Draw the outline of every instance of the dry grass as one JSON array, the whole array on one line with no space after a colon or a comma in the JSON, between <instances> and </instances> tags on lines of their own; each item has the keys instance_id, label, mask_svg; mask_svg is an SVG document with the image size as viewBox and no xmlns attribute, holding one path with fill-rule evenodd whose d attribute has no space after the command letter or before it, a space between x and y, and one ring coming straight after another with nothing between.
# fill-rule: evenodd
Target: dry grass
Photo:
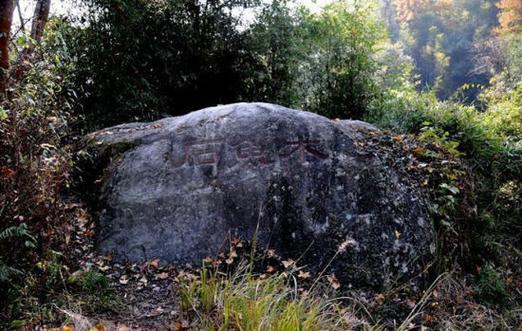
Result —
<instances>
[{"instance_id":1,"label":"dry grass","mask_svg":"<svg viewBox=\"0 0 522 331\"><path fill-rule=\"evenodd\" d=\"M200 330L283 330L340 330L361 329L368 330L373 329L368 323L356 316L350 308L344 307L340 304L341 300L322 294L317 291L300 288L298 279L292 271L271 275L254 275L247 264L243 264L230 276L203 269L199 277L188 277L181 281L179 289L182 309L191 320L191 327Z\"/></svg>"},{"instance_id":2,"label":"dry grass","mask_svg":"<svg viewBox=\"0 0 522 331\"><path fill-rule=\"evenodd\" d=\"M316 288L302 288L296 270L270 275L262 274L254 275L246 263L230 276L203 268L200 275L181 278L178 291L180 297L182 310L192 329L201 330L338 330L426 330L430 329L447 330L514 330L521 327L522 310L515 305L513 309L501 310L486 306L477 302L473 288L465 284L461 277L451 273L445 273L439 276L430 287L415 299L404 298L401 302L397 296L382 298L379 294L369 301L367 296L354 292L341 294L319 284ZM392 310L394 305L405 308L402 313L394 315L386 313Z\"/></svg>"}]
</instances>

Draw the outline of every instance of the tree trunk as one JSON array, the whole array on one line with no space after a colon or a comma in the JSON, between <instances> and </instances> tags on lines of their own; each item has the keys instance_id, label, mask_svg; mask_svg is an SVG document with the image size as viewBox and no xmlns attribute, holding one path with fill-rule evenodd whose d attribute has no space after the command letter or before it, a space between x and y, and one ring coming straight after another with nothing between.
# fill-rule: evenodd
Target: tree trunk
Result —
<instances>
[{"instance_id":1,"label":"tree trunk","mask_svg":"<svg viewBox=\"0 0 522 331\"><path fill-rule=\"evenodd\" d=\"M15 7L14 4L14 0L0 0L0 92L1 94L5 93L8 85L9 75L9 45L13 12Z\"/></svg>"},{"instance_id":2,"label":"tree trunk","mask_svg":"<svg viewBox=\"0 0 522 331\"><path fill-rule=\"evenodd\" d=\"M19 56L17 67L14 75L17 80L21 79L28 67L28 62L31 56L34 51L35 47L41 40L44 32L45 26L48 20L50 9L51 4L51 0L37 0L35 7L32 24L31 31L30 39L27 47L22 50Z\"/></svg>"},{"instance_id":3,"label":"tree trunk","mask_svg":"<svg viewBox=\"0 0 522 331\"><path fill-rule=\"evenodd\" d=\"M34 43L39 43L42 38L45 26L47 22L50 10L51 0L37 0L34 13L31 32L31 41L29 45L30 53L34 48Z\"/></svg>"}]
</instances>

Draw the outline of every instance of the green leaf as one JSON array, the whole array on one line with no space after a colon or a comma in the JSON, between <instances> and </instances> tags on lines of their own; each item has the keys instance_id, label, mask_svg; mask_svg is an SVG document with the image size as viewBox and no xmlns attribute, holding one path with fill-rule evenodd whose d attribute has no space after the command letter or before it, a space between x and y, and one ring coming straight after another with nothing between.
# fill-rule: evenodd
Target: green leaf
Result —
<instances>
[{"instance_id":1,"label":"green leaf","mask_svg":"<svg viewBox=\"0 0 522 331\"><path fill-rule=\"evenodd\" d=\"M21 35L17 38L16 42L18 46L24 46L26 45L28 40L26 36L26 35L23 34Z\"/></svg>"},{"instance_id":2,"label":"green leaf","mask_svg":"<svg viewBox=\"0 0 522 331\"><path fill-rule=\"evenodd\" d=\"M440 184L440 186L441 188L446 190L452 193L452 194L456 194L460 193L460 191L457 187L444 183L442 184Z\"/></svg>"},{"instance_id":3,"label":"green leaf","mask_svg":"<svg viewBox=\"0 0 522 331\"><path fill-rule=\"evenodd\" d=\"M24 320L15 320L11 321L11 328L15 329L20 328L26 325L26 321Z\"/></svg>"},{"instance_id":4,"label":"green leaf","mask_svg":"<svg viewBox=\"0 0 522 331\"><path fill-rule=\"evenodd\" d=\"M8 113L1 105L0 107L0 121L4 120L8 118Z\"/></svg>"}]
</instances>

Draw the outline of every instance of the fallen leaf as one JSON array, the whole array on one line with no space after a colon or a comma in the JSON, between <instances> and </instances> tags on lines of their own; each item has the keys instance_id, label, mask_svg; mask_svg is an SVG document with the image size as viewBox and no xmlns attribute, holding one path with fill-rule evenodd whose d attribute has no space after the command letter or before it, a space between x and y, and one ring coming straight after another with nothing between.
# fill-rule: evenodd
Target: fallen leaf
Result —
<instances>
[{"instance_id":1,"label":"fallen leaf","mask_svg":"<svg viewBox=\"0 0 522 331\"><path fill-rule=\"evenodd\" d=\"M100 266L96 267L101 271L104 272L109 270L110 268L110 266L106 265L108 266Z\"/></svg>"},{"instance_id":2,"label":"fallen leaf","mask_svg":"<svg viewBox=\"0 0 522 331\"><path fill-rule=\"evenodd\" d=\"M105 327L103 323L100 322L90 329L88 330L91 331L105 331Z\"/></svg>"},{"instance_id":3,"label":"fallen leaf","mask_svg":"<svg viewBox=\"0 0 522 331\"><path fill-rule=\"evenodd\" d=\"M66 325L68 326L62 326L61 331L74 331L74 328L70 326Z\"/></svg>"},{"instance_id":4,"label":"fallen leaf","mask_svg":"<svg viewBox=\"0 0 522 331\"><path fill-rule=\"evenodd\" d=\"M124 275L120 277L119 282L120 284L125 285L129 282L129 280L127 276L125 275Z\"/></svg>"},{"instance_id":5,"label":"fallen leaf","mask_svg":"<svg viewBox=\"0 0 522 331\"><path fill-rule=\"evenodd\" d=\"M380 293L376 295L374 299L378 305L383 305L385 300L385 296L381 293Z\"/></svg>"},{"instance_id":6,"label":"fallen leaf","mask_svg":"<svg viewBox=\"0 0 522 331\"><path fill-rule=\"evenodd\" d=\"M304 272L300 270L298 274L298 278L305 279L311 278L310 277L310 272Z\"/></svg>"},{"instance_id":7,"label":"fallen leaf","mask_svg":"<svg viewBox=\"0 0 522 331\"><path fill-rule=\"evenodd\" d=\"M158 280L159 279L166 279L170 276L169 275L167 272L163 272L157 275Z\"/></svg>"},{"instance_id":8,"label":"fallen leaf","mask_svg":"<svg viewBox=\"0 0 522 331\"><path fill-rule=\"evenodd\" d=\"M273 273L275 272L275 268L269 265L270 266L267 266L266 272L269 273Z\"/></svg>"},{"instance_id":9,"label":"fallen leaf","mask_svg":"<svg viewBox=\"0 0 522 331\"><path fill-rule=\"evenodd\" d=\"M184 320L182 321L176 321L172 323L171 324L170 326L171 330L175 331L188 330L190 326L188 322L189 321Z\"/></svg>"},{"instance_id":10,"label":"fallen leaf","mask_svg":"<svg viewBox=\"0 0 522 331\"><path fill-rule=\"evenodd\" d=\"M149 266L156 269L159 267L160 260L159 259L155 259L151 261L150 260Z\"/></svg>"},{"instance_id":11,"label":"fallen leaf","mask_svg":"<svg viewBox=\"0 0 522 331\"><path fill-rule=\"evenodd\" d=\"M416 155L423 155L426 151L426 149L420 146L419 146L417 147L413 150L413 153Z\"/></svg>"},{"instance_id":12,"label":"fallen leaf","mask_svg":"<svg viewBox=\"0 0 522 331\"><path fill-rule=\"evenodd\" d=\"M338 280L335 275L336 274L331 274L333 275L327 275L327 279L329 282L332 288L336 290L340 288L341 286L340 282Z\"/></svg>"},{"instance_id":13,"label":"fallen leaf","mask_svg":"<svg viewBox=\"0 0 522 331\"><path fill-rule=\"evenodd\" d=\"M432 315L428 314L424 314L423 313L422 318L424 321L429 323L434 321L434 317Z\"/></svg>"},{"instance_id":14,"label":"fallen leaf","mask_svg":"<svg viewBox=\"0 0 522 331\"><path fill-rule=\"evenodd\" d=\"M15 171L8 167L4 166L2 167L0 167L0 174L6 177L7 178L13 177L16 173Z\"/></svg>"},{"instance_id":15,"label":"fallen leaf","mask_svg":"<svg viewBox=\"0 0 522 331\"><path fill-rule=\"evenodd\" d=\"M407 299L406 301L406 305L411 309L415 308L416 305L416 301L412 299Z\"/></svg>"},{"instance_id":16,"label":"fallen leaf","mask_svg":"<svg viewBox=\"0 0 522 331\"><path fill-rule=\"evenodd\" d=\"M291 259L287 260L282 261L282 263L285 268L286 269L295 264L295 263L296 262Z\"/></svg>"}]
</instances>

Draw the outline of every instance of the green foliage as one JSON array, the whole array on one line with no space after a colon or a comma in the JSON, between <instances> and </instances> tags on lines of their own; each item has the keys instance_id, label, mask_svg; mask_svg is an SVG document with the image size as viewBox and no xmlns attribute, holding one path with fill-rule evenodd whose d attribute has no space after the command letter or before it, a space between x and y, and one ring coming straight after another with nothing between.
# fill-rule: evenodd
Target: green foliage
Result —
<instances>
[{"instance_id":1,"label":"green foliage","mask_svg":"<svg viewBox=\"0 0 522 331\"><path fill-rule=\"evenodd\" d=\"M23 223L17 226L12 226L0 231L0 243L5 243L9 241L7 240L12 240L16 239L25 241L25 247L30 248L35 248L36 239L30 234L28 229L27 224ZM0 255L0 284L5 283L11 281L13 276L22 272L17 269L6 264L2 259L2 255Z\"/></svg>"},{"instance_id":2,"label":"green foliage","mask_svg":"<svg viewBox=\"0 0 522 331\"><path fill-rule=\"evenodd\" d=\"M443 269L451 267L454 255L461 266L472 268L483 265L478 284L479 297L485 302L499 304L506 298L505 274L521 274L520 263L521 244L519 239L522 199L522 150L520 128L521 123L518 88L509 93L492 98L485 111L453 102L439 102L433 93L418 93L411 89L398 88L389 90L373 103L368 119L376 124L401 132L415 134L419 139L442 147L469 167L467 173L441 172L445 178L437 187L431 189L431 209L434 220L439 226L438 245L443 253ZM494 271L490 265L494 263L502 273Z\"/></svg>"},{"instance_id":3,"label":"green foliage","mask_svg":"<svg viewBox=\"0 0 522 331\"><path fill-rule=\"evenodd\" d=\"M84 292L94 294L98 294L103 292L109 290L110 286L109 279L104 275L94 270L91 269L84 272L80 272L79 275L72 275L68 278L68 282L76 285Z\"/></svg>"},{"instance_id":4,"label":"green foliage","mask_svg":"<svg viewBox=\"0 0 522 331\"><path fill-rule=\"evenodd\" d=\"M78 63L74 83L84 92L78 114L85 116L84 126L90 130L115 123L154 119L166 114L178 115L208 106L239 101L265 101L303 109L335 117L361 117L375 93L374 75L375 63L372 56L377 44L384 39L384 28L377 20L372 6L357 0L351 4L339 2L328 6L320 13L311 13L303 8L291 9L286 0L275 0L267 4L258 5L259 12L251 26L241 22L235 12L255 5L256 1L214 1L202 2L166 0L157 2L138 0L123 0L116 3L102 0L89 0L88 26L68 30L67 40Z\"/></svg>"},{"instance_id":5,"label":"green foliage","mask_svg":"<svg viewBox=\"0 0 522 331\"><path fill-rule=\"evenodd\" d=\"M255 61L248 67L243 68L245 72L246 93L245 98L249 100L264 101L290 106L298 106L300 102L299 88L297 84L299 75L299 68L306 55L305 46L303 42L306 32L303 27L298 13L293 12L288 6L288 0L275 0L263 7L252 26L245 32L248 42L248 47Z\"/></svg>"},{"instance_id":6,"label":"green foliage","mask_svg":"<svg viewBox=\"0 0 522 331\"><path fill-rule=\"evenodd\" d=\"M87 122L83 124L90 129L117 123L140 120L149 120L165 114L178 115L207 106L238 101L245 93L245 80L243 68L248 68L255 59L247 48L247 33L240 31L240 20L232 13L252 6L255 1L248 0L236 1L208 1L196 2L188 0L179 1L169 0L159 1L131 0L110 1L102 0L88 0L89 12L87 16L88 26L78 28L68 38L78 62L76 85L85 90L82 100L83 107L80 113L84 114Z\"/></svg>"},{"instance_id":7,"label":"green foliage","mask_svg":"<svg viewBox=\"0 0 522 331\"><path fill-rule=\"evenodd\" d=\"M498 100L491 102L488 111L482 115L483 119L487 126L493 129L497 134L501 135L507 139L518 140L522 139L522 83L512 90L498 98Z\"/></svg>"},{"instance_id":8,"label":"green foliage","mask_svg":"<svg viewBox=\"0 0 522 331\"><path fill-rule=\"evenodd\" d=\"M75 92L70 83L74 62L67 51L63 36L63 28L67 26L61 19L51 19L42 44L37 47L20 80L13 81L6 97L0 101L1 116L0 125L0 216L0 272L3 280L0 284L0 319L7 320L7 316L17 315L33 298L43 297L42 292L51 291L53 286L60 286L59 282L62 265L57 256L62 248L69 229L69 219L60 196L68 184L68 173L71 166L68 151L60 146L62 138L69 133L70 115L75 99Z\"/></svg>"},{"instance_id":9,"label":"green foliage","mask_svg":"<svg viewBox=\"0 0 522 331\"><path fill-rule=\"evenodd\" d=\"M361 118L366 111L369 103L376 94L376 85L372 74L377 67L372 56L376 49L378 43L384 39L384 30L373 14L372 2L366 2L354 1L353 3L337 2L325 7L321 13L317 14L304 13L303 19L307 34L307 57L302 66L301 76L299 80L301 85L303 108L310 111L334 118Z\"/></svg>"},{"instance_id":10,"label":"green foliage","mask_svg":"<svg viewBox=\"0 0 522 331\"><path fill-rule=\"evenodd\" d=\"M74 290L73 301L75 296L80 297L83 302L83 309L92 312L104 312L116 309L121 303L121 299L117 296L115 291L110 282L109 278L105 275L100 273L92 269L83 271L83 270L69 276L67 281Z\"/></svg>"},{"instance_id":11,"label":"green foliage","mask_svg":"<svg viewBox=\"0 0 522 331\"><path fill-rule=\"evenodd\" d=\"M480 271L479 275L478 284L478 292L477 294L480 301L486 304L491 305L505 305L509 297L505 284L501 275L492 264L486 264Z\"/></svg>"}]
</instances>

